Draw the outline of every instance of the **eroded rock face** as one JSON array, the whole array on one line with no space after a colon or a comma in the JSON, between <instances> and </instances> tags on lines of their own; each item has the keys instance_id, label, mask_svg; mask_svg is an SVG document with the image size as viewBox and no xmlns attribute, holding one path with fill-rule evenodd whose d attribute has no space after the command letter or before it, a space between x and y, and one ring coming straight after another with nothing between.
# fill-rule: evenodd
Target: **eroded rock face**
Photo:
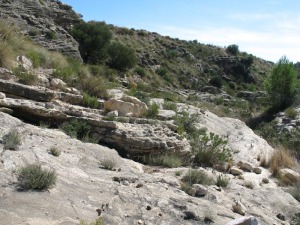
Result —
<instances>
[{"instance_id":1,"label":"eroded rock face","mask_svg":"<svg viewBox=\"0 0 300 225\"><path fill-rule=\"evenodd\" d=\"M122 159L115 150L95 144L84 143L72 138L57 130L41 128L26 124L15 118L0 112L0 140L13 127L21 133L21 144L17 151L3 150L3 145L0 141L0 194L1 198L0 211L0 220L2 224L13 225L17 224L44 225L79 224L80 219L90 223L100 216L104 219L106 224L118 224L127 225L138 224L191 225L202 224L208 212L213 216L214 224L249 224L244 221L252 221L251 225L256 221L263 225L288 223L294 214L300 211L300 205L292 196L276 186L275 182L270 178L270 184L253 190L241 188L240 179L231 179L229 187L221 191L209 186L209 193L204 197L200 198L190 196L180 190L180 183L174 172L180 170L184 174L188 172L188 168L168 169L161 168L154 173L144 173L142 165L127 159ZM42 167L54 169L58 175L56 185L47 191L43 192L24 192L17 191L17 176L16 172L20 167L33 162L40 163ZM237 195L243 198L243 203L247 208L247 215L255 215L255 219L237 219L240 215L232 211L233 200ZM116 170L108 170L102 169L102 164L107 160L114 161ZM55 147L62 152L57 158L48 152L51 147ZM278 211L285 216L286 221L277 218ZM260 179L259 175L248 173Z\"/></svg>"},{"instance_id":2,"label":"eroded rock face","mask_svg":"<svg viewBox=\"0 0 300 225\"><path fill-rule=\"evenodd\" d=\"M33 41L50 50L61 52L66 55L73 57L79 60L82 60L78 49L78 44L68 32L72 24L77 24L80 20L80 16L72 10L72 7L62 3L59 1L45 0L41 1L33 0L6 0L0 2L0 19L6 22L12 22L22 29L23 32L31 37Z\"/></svg>"}]
</instances>

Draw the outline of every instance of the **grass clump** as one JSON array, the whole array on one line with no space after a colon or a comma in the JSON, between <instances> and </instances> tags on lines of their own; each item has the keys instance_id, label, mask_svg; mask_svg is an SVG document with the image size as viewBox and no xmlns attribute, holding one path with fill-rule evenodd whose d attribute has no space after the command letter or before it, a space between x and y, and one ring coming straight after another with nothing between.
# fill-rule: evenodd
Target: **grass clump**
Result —
<instances>
[{"instance_id":1,"label":"grass clump","mask_svg":"<svg viewBox=\"0 0 300 225\"><path fill-rule=\"evenodd\" d=\"M189 169L185 176L183 177L181 181L183 182L182 185L182 190L187 191L193 184L197 184L210 185L214 183L213 179L209 176L208 175L205 171L193 169Z\"/></svg>"},{"instance_id":2,"label":"grass clump","mask_svg":"<svg viewBox=\"0 0 300 225\"><path fill-rule=\"evenodd\" d=\"M159 106L155 103L154 103L150 105L145 115L147 118L151 118L154 119L156 118L158 114Z\"/></svg>"},{"instance_id":3,"label":"grass clump","mask_svg":"<svg viewBox=\"0 0 300 225\"><path fill-rule=\"evenodd\" d=\"M285 115L286 116L291 119L295 119L297 117L298 113L296 109L294 108L288 107L290 108L288 108L284 111Z\"/></svg>"},{"instance_id":4,"label":"grass clump","mask_svg":"<svg viewBox=\"0 0 300 225\"><path fill-rule=\"evenodd\" d=\"M97 98L89 95L88 93L83 93L83 105L87 107L93 108L97 108L99 107L99 103Z\"/></svg>"},{"instance_id":5,"label":"grass clump","mask_svg":"<svg viewBox=\"0 0 300 225\"><path fill-rule=\"evenodd\" d=\"M13 129L8 132L8 133L4 135L2 139L3 141L4 149L15 150L17 150L17 148L21 143L21 137L19 133L16 129Z\"/></svg>"},{"instance_id":6,"label":"grass clump","mask_svg":"<svg viewBox=\"0 0 300 225\"><path fill-rule=\"evenodd\" d=\"M250 181L245 181L244 184L244 186L250 189L253 189L254 187L254 183Z\"/></svg>"},{"instance_id":7,"label":"grass clump","mask_svg":"<svg viewBox=\"0 0 300 225\"><path fill-rule=\"evenodd\" d=\"M99 217L101 218L97 218L94 222L90 223L87 223L83 221L80 221L79 225L105 225L103 218Z\"/></svg>"},{"instance_id":8,"label":"grass clump","mask_svg":"<svg viewBox=\"0 0 300 225\"><path fill-rule=\"evenodd\" d=\"M270 160L270 168L274 176L278 176L279 170L282 168L291 168L295 165L295 161L290 152L281 147L274 152Z\"/></svg>"},{"instance_id":9,"label":"grass clump","mask_svg":"<svg viewBox=\"0 0 300 225\"><path fill-rule=\"evenodd\" d=\"M19 78L19 82L26 85L35 85L37 83L38 79L37 75L33 74L32 73L28 71L24 71L21 67L17 68L13 70L15 75Z\"/></svg>"},{"instance_id":10,"label":"grass clump","mask_svg":"<svg viewBox=\"0 0 300 225\"><path fill-rule=\"evenodd\" d=\"M19 172L18 177L18 185L21 189L26 190L37 190L39 191L47 189L51 187L56 184L57 175L55 171L47 169L43 169L40 164L29 164L29 165L22 167Z\"/></svg>"},{"instance_id":11,"label":"grass clump","mask_svg":"<svg viewBox=\"0 0 300 225\"><path fill-rule=\"evenodd\" d=\"M229 178L224 177L223 175L219 175L217 178L216 185L219 187L227 187L229 183Z\"/></svg>"},{"instance_id":12,"label":"grass clump","mask_svg":"<svg viewBox=\"0 0 300 225\"><path fill-rule=\"evenodd\" d=\"M61 154L61 152L58 148L53 146L53 147L50 148L49 153L50 154L57 157Z\"/></svg>"},{"instance_id":13,"label":"grass clump","mask_svg":"<svg viewBox=\"0 0 300 225\"><path fill-rule=\"evenodd\" d=\"M192 142L192 146L195 157L194 159L194 163L201 166L209 166L209 167L220 164L225 162L229 162L232 158L232 153L230 149L226 147L227 141L223 139L219 136L212 133L208 134L210 135L205 135L200 138L193 139Z\"/></svg>"},{"instance_id":14,"label":"grass clump","mask_svg":"<svg viewBox=\"0 0 300 225\"><path fill-rule=\"evenodd\" d=\"M170 154L158 154L156 155L152 155L148 156L143 160L146 164L154 166L160 166L170 168L174 168L179 167L183 165L183 163L182 159L178 156Z\"/></svg>"},{"instance_id":15,"label":"grass clump","mask_svg":"<svg viewBox=\"0 0 300 225\"><path fill-rule=\"evenodd\" d=\"M117 163L113 160L109 159L106 159L102 161L101 165L103 169L109 170L113 170L115 168L116 164Z\"/></svg>"},{"instance_id":16,"label":"grass clump","mask_svg":"<svg viewBox=\"0 0 300 225\"><path fill-rule=\"evenodd\" d=\"M296 182L290 189L289 192L299 203L300 201L300 181Z\"/></svg>"}]
</instances>

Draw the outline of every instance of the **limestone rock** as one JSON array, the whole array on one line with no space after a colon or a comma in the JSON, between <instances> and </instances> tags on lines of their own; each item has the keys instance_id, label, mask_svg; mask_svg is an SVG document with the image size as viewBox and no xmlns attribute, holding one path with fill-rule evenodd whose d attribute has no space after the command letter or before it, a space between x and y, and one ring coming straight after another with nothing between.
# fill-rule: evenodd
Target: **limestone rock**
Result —
<instances>
[{"instance_id":1,"label":"limestone rock","mask_svg":"<svg viewBox=\"0 0 300 225\"><path fill-rule=\"evenodd\" d=\"M107 111L113 111L117 110L118 111L120 116L126 116L131 115L134 117L140 117L146 112L148 108L147 105L138 99L134 97L125 95L120 99L110 99L104 102L104 109Z\"/></svg>"},{"instance_id":2,"label":"limestone rock","mask_svg":"<svg viewBox=\"0 0 300 225\"><path fill-rule=\"evenodd\" d=\"M244 216L246 212L246 209L244 205L238 200L234 202L236 203L232 205L233 210L234 212Z\"/></svg>"},{"instance_id":3,"label":"limestone rock","mask_svg":"<svg viewBox=\"0 0 300 225\"><path fill-rule=\"evenodd\" d=\"M118 111L116 110L109 112L105 115L108 116L118 117Z\"/></svg>"},{"instance_id":4,"label":"limestone rock","mask_svg":"<svg viewBox=\"0 0 300 225\"><path fill-rule=\"evenodd\" d=\"M244 170L245 171L251 172L254 168L253 169L253 165L248 162L239 161L237 165L241 168L240 169Z\"/></svg>"},{"instance_id":5,"label":"limestone rock","mask_svg":"<svg viewBox=\"0 0 300 225\"><path fill-rule=\"evenodd\" d=\"M193 184L191 188L195 190L195 195L193 196L198 197L203 197L208 193L208 189L204 186L200 184Z\"/></svg>"},{"instance_id":6,"label":"limestone rock","mask_svg":"<svg viewBox=\"0 0 300 225\"><path fill-rule=\"evenodd\" d=\"M28 71L33 68L33 64L32 64L31 60L24 56L18 56L17 58L17 62L19 63L21 67L27 71Z\"/></svg>"},{"instance_id":7,"label":"limestone rock","mask_svg":"<svg viewBox=\"0 0 300 225\"><path fill-rule=\"evenodd\" d=\"M253 170L253 172L257 174L261 174L262 172L262 168L258 167L255 167Z\"/></svg>"},{"instance_id":8,"label":"limestone rock","mask_svg":"<svg viewBox=\"0 0 300 225\"><path fill-rule=\"evenodd\" d=\"M4 80L0 80L0 90L6 93L13 94L13 95L23 97L34 100L46 102L50 101L55 98L55 93L52 91L45 88L41 88L30 86L25 85L9 81Z\"/></svg>"},{"instance_id":9,"label":"limestone rock","mask_svg":"<svg viewBox=\"0 0 300 225\"><path fill-rule=\"evenodd\" d=\"M149 102L150 105L155 104L159 106L159 109L163 109L164 101L165 103L164 99L160 98L151 98Z\"/></svg>"},{"instance_id":10,"label":"limestone rock","mask_svg":"<svg viewBox=\"0 0 300 225\"><path fill-rule=\"evenodd\" d=\"M0 99L4 99L6 96L4 93L0 92Z\"/></svg>"},{"instance_id":11,"label":"limestone rock","mask_svg":"<svg viewBox=\"0 0 300 225\"><path fill-rule=\"evenodd\" d=\"M280 177L284 179L287 179L291 181L300 181L300 174L291 169L285 168L281 169L280 169L278 174L279 174Z\"/></svg>"},{"instance_id":12,"label":"limestone rock","mask_svg":"<svg viewBox=\"0 0 300 225\"><path fill-rule=\"evenodd\" d=\"M172 110L165 110L159 109L158 111L158 115L157 115L159 119L164 120L169 120L175 117L176 115L176 113Z\"/></svg>"},{"instance_id":13,"label":"limestone rock","mask_svg":"<svg viewBox=\"0 0 300 225\"><path fill-rule=\"evenodd\" d=\"M242 217L234 220L227 223L226 225L259 225L259 223L257 219L253 216L248 216L250 217Z\"/></svg>"},{"instance_id":14,"label":"limestone rock","mask_svg":"<svg viewBox=\"0 0 300 225\"><path fill-rule=\"evenodd\" d=\"M63 88L67 86L67 84L65 82L58 78L52 78L50 82L50 85L55 88Z\"/></svg>"},{"instance_id":15,"label":"limestone rock","mask_svg":"<svg viewBox=\"0 0 300 225\"><path fill-rule=\"evenodd\" d=\"M240 169L234 166L230 168L230 173L236 176L243 174L243 170Z\"/></svg>"}]
</instances>

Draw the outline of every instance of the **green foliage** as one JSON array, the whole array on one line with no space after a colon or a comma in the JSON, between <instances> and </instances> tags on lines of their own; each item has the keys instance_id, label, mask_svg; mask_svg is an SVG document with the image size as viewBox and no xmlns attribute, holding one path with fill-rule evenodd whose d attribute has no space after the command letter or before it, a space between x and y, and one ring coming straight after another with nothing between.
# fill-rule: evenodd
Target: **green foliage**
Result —
<instances>
[{"instance_id":1,"label":"green foliage","mask_svg":"<svg viewBox=\"0 0 300 225\"><path fill-rule=\"evenodd\" d=\"M156 166L161 166L169 168L174 168L179 167L183 165L183 163L182 159L178 156L171 154L156 154L154 155L150 155L144 158L143 161L146 164Z\"/></svg>"},{"instance_id":2,"label":"green foliage","mask_svg":"<svg viewBox=\"0 0 300 225\"><path fill-rule=\"evenodd\" d=\"M97 98L89 95L88 93L83 93L83 105L87 107L93 108L97 108L99 107L99 103Z\"/></svg>"},{"instance_id":3,"label":"green foliage","mask_svg":"<svg viewBox=\"0 0 300 225\"><path fill-rule=\"evenodd\" d=\"M56 33L52 31L48 31L45 33L45 37L48 39L52 40L57 38Z\"/></svg>"},{"instance_id":4,"label":"green foliage","mask_svg":"<svg viewBox=\"0 0 300 225\"><path fill-rule=\"evenodd\" d=\"M50 154L57 157L61 154L61 152L58 148L53 146L53 147L50 148L49 153Z\"/></svg>"},{"instance_id":5,"label":"green foliage","mask_svg":"<svg viewBox=\"0 0 300 225\"><path fill-rule=\"evenodd\" d=\"M175 123L178 127L177 132L179 133L177 134L183 135L184 133L184 132L189 136L193 136L198 134L198 130L195 126L196 121L197 123L197 119L198 115L197 114L193 114L191 115L185 112L183 112L182 115L177 114L175 118Z\"/></svg>"},{"instance_id":6,"label":"green foliage","mask_svg":"<svg viewBox=\"0 0 300 225\"><path fill-rule=\"evenodd\" d=\"M168 74L168 69L164 67L159 67L161 68L156 69L155 73L159 75L165 80L168 82L171 82L172 80L172 79Z\"/></svg>"},{"instance_id":7,"label":"green foliage","mask_svg":"<svg viewBox=\"0 0 300 225\"><path fill-rule=\"evenodd\" d=\"M202 170L190 169L189 169L185 176L182 179L182 188L185 192L186 191L194 184L197 184L210 185L214 183L213 179L209 176L208 176L206 172Z\"/></svg>"},{"instance_id":8,"label":"green foliage","mask_svg":"<svg viewBox=\"0 0 300 225\"><path fill-rule=\"evenodd\" d=\"M108 54L107 65L112 68L116 69L120 71L125 71L132 68L136 65L137 61L134 51L130 48L120 43L114 42L109 47L107 52Z\"/></svg>"},{"instance_id":9,"label":"green foliage","mask_svg":"<svg viewBox=\"0 0 300 225\"><path fill-rule=\"evenodd\" d=\"M216 87L218 88L222 88L223 84L223 81L221 77L220 76L216 76L210 79L212 80L209 81L209 85L210 83L211 85Z\"/></svg>"},{"instance_id":10,"label":"green foliage","mask_svg":"<svg viewBox=\"0 0 300 225\"><path fill-rule=\"evenodd\" d=\"M19 78L19 82L26 85L35 85L37 83L38 79L37 75L33 74L32 73L28 71L24 71L21 67L19 67L13 70L13 71L16 76L17 77Z\"/></svg>"},{"instance_id":11,"label":"green foliage","mask_svg":"<svg viewBox=\"0 0 300 225\"><path fill-rule=\"evenodd\" d=\"M98 77L90 76L92 77L87 77L80 79L80 83L77 84L77 87L83 91L87 94L91 96L107 99L108 97L107 90L109 86L108 82L102 77Z\"/></svg>"},{"instance_id":12,"label":"green foliage","mask_svg":"<svg viewBox=\"0 0 300 225\"><path fill-rule=\"evenodd\" d=\"M145 115L147 118L151 118L154 119L156 118L158 114L159 106L155 103L154 103L149 106L147 111Z\"/></svg>"},{"instance_id":13,"label":"green foliage","mask_svg":"<svg viewBox=\"0 0 300 225\"><path fill-rule=\"evenodd\" d=\"M294 103L296 93L297 83L298 83L297 74L295 69L293 63L288 60L284 55L278 62L275 66L270 76L266 79L265 84L266 89L269 95L272 106L275 110L281 109L285 108L289 106Z\"/></svg>"},{"instance_id":14,"label":"green foliage","mask_svg":"<svg viewBox=\"0 0 300 225\"><path fill-rule=\"evenodd\" d=\"M99 22L91 21L86 23L82 21L82 22L74 26L71 32L72 35L79 44L79 50L84 62L92 64L99 64L105 60L107 56L107 49L109 45L112 35L107 25L103 22Z\"/></svg>"},{"instance_id":15,"label":"green foliage","mask_svg":"<svg viewBox=\"0 0 300 225\"><path fill-rule=\"evenodd\" d=\"M228 46L227 45L226 52L232 54L233 55L237 55L239 52L239 46L235 44L233 44Z\"/></svg>"},{"instance_id":16,"label":"green foliage","mask_svg":"<svg viewBox=\"0 0 300 225\"><path fill-rule=\"evenodd\" d=\"M291 119L295 119L297 117L298 113L296 109L294 108L288 107L290 108L288 108L284 111L285 115L286 116Z\"/></svg>"},{"instance_id":17,"label":"green foliage","mask_svg":"<svg viewBox=\"0 0 300 225\"><path fill-rule=\"evenodd\" d=\"M141 67L137 67L134 71L139 75L142 77L146 77L147 74L145 69Z\"/></svg>"},{"instance_id":18,"label":"green foliage","mask_svg":"<svg viewBox=\"0 0 300 225\"><path fill-rule=\"evenodd\" d=\"M224 177L223 175L219 175L217 178L216 185L219 187L227 187L229 183L229 178Z\"/></svg>"},{"instance_id":19,"label":"green foliage","mask_svg":"<svg viewBox=\"0 0 300 225\"><path fill-rule=\"evenodd\" d=\"M21 137L19 133L16 129L12 129L6 134L2 137L2 141L4 146L4 149L14 150L18 149L17 148L21 143Z\"/></svg>"},{"instance_id":20,"label":"green foliage","mask_svg":"<svg viewBox=\"0 0 300 225\"><path fill-rule=\"evenodd\" d=\"M212 133L208 134L210 135L199 136L198 138L194 138L191 142L192 147L194 155L195 155L194 159L194 163L197 165L204 166L212 166L220 164L224 162L229 162L232 158L232 153L230 149L226 147L227 141L223 139L219 136Z\"/></svg>"},{"instance_id":21,"label":"green foliage","mask_svg":"<svg viewBox=\"0 0 300 225\"><path fill-rule=\"evenodd\" d=\"M41 57L38 53L37 51L32 50L27 53L27 58L28 56L31 60L34 68L38 68L41 64Z\"/></svg>"},{"instance_id":22,"label":"green foliage","mask_svg":"<svg viewBox=\"0 0 300 225\"><path fill-rule=\"evenodd\" d=\"M18 177L18 185L21 189L28 190L32 189L33 190L44 190L49 188L54 185L55 185L57 176L55 171L46 169L42 169L41 165L39 164L29 164L29 165L22 167L19 172Z\"/></svg>"},{"instance_id":23,"label":"green foliage","mask_svg":"<svg viewBox=\"0 0 300 225\"><path fill-rule=\"evenodd\" d=\"M300 181L297 182L291 187L289 191L292 196L299 202L300 202ZM300 223L300 219L299 217L299 221Z\"/></svg>"},{"instance_id":24,"label":"green foliage","mask_svg":"<svg viewBox=\"0 0 300 225\"><path fill-rule=\"evenodd\" d=\"M72 119L68 122L63 123L60 127L60 129L68 135L72 137L72 138L76 138L84 142L90 142L95 143L99 141L97 140L91 136L91 127L87 122L78 120L76 119Z\"/></svg>"},{"instance_id":25,"label":"green foliage","mask_svg":"<svg viewBox=\"0 0 300 225\"><path fill-rule=\"evenodd\" d=\"M176 103L168 101L164 101L163 108L167 110L172 110L176 112L177 111L177 107Z\"/></svg>"}]
</instances>

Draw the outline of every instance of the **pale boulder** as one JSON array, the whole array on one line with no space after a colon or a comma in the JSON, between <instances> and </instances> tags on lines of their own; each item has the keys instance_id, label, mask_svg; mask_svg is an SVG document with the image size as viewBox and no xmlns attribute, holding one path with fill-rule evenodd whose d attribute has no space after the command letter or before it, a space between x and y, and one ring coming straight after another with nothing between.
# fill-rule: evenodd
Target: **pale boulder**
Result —
<instances>
[{"instance_id":1,"label":"pale boulder","mask_svg":"<svg viewBox=\"0 0 300 225\"><path fill-rule=\"evenodd\" d=\"M104 109L109 112L117 110L119 114L119 116L126 116L141 117L148 109L147 105L138 99L134 97L125 95L120 99L110 99L104 102Z\"/></svg>"},{"instance_id":2,"label":"pale boulder","mask_svg":"<svg viewBox=\"0 0 300 225\"><path fill-rule=\"evenodd\" d=\"M234 166L230 168L230 172L231 174L236 176L239 175L243 174L243 170L240 169Z\"/></svg>"},{"instance_id":3,"label":"pale boulder","mask_svg":"<svg viewBox=\"0 0 300 225\"><path fill-rule=\"evenodd\" d=\"M239 161L237 165L239 166L239 168L245 171L251 172L251 170L252 172L254 168L253 165L248 162L243 161Z\"/></svg>"},{"instance_id":4,"label":"pale boulder","mask_svg":"<svg viewBox=\"0 0 300 225\"><path fill-rule=\"evenodd\" d=\"M300 182L300 174L296 172L291 169L285 168L281 169L279 171L279 177L284 178L282 179L287 179L293 181L297 181L299 180Z\"/></svg>"},{"instance_id":5,"label":"pale boulder","mask_svg":"<svg viewBox=\"0 0 300 225\"><path fill-rule=\"evenodd\" d=\"M18 55L17 60L21 67L28 71L28 70L32 69L33 65L31 61L31 60L24 56L19 56Z\"/></svg>"},{"instance_id":6,"label":"pale boulder","mask_svg":"<svg viewBox=\"0 0 300 225\"><path fill-rule=\"evenodd\" d=\"M6 98L6 95L4 93L0 92L0 99L2 99Z\"/></svg>"},{"instance_id":7,"label":"pale boulder","mask_svg":"<svg viewBox=\"0 0 300 225\"><path fill-rule=\"evenodd\" d=\"M234 212L244 216L246 212L246 207L238 200L234 202L236 203L234 204L233 204L232 208Z\"/></svg>"},{"instance_id":8,"label":"pale boulder","mask_svg":"<svg viewBox=\"0 0 300 225\"><path fill-rule=\"evenodd\" d=\"M60 79L56 78L52 78L54 79L51 79L50 85L53 87L58 88L62 88L67 86L65 82Z\"/></svg>"},{"instance_id":9,"label":"pale boulder","mask_svg":"<svg viewBox=\"0 0 300 225\"><path fill-rule=\"evenodd\" d=\"M248 216L250 217L242 217L234 220L227 223L226 225L259 225L259 223L257 219L253 216Z\"/></svg>"}]
</instances>

